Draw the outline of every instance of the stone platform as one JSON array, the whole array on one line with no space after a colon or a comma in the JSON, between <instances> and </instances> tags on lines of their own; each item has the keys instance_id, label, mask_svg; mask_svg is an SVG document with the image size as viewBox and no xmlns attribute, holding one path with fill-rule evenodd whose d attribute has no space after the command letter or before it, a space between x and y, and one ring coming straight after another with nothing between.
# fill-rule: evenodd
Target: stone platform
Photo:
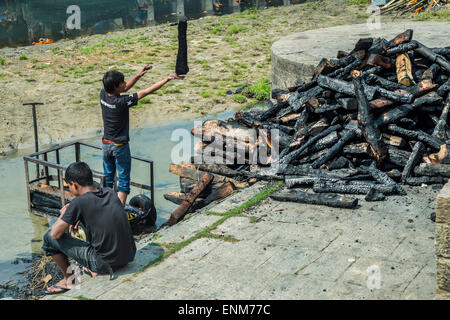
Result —
<instances>
[{"instance_id":1,"label":"stone platform","mask_svg":"<svg viewBox=\"0 0 450 320\"><path fill-rule=\"evenodd\" d=\"M293 85L298 78L304 81L309 81L313 73L314 68L322 58L335 58L338 51L343 50L348 51L352 50L355 44L360 38L377 37L382 37L390 40L396 35L408 29L414 29L413 39L417 40L430 47L437 47L448 46L448 40L450 32L450 24L442 22L390 22L388 23L382 23L380 29L370 30L367 24L346 25L312 30L289 35L275 42L272 46L272 68L271 73L272 89L284 89Z\"/></svg>"},{"instance_id":2,"label":"stone platform","mask_svg":"<svg viewBox=\"0 0 450 320\"><path fill-rule=\"evenodd\" d=\"M344 209L277 201L267 198L237 214L225 219L225 215L269 187L260 182L244 190L232 195L223 201L194 214L174 226L160 230L156 234L137 242L138 250L134 261L116 273L117 279L110 281L106 274L93 279L83 274L80 286L64 294L44 297L46 299L153 300L157 299L222 300L264 300L343 299L347 300L406 299L436 299L435 223L429 218L435 209L437 196L441 190L436 187L405 187L408 196L391 196L381 202L364 202L364 195L356 196L360 201L357 209ZM200 231L208 229L208 233L198 237ZM160 261L162 254L173 252Z\"/></svg>"}]
</instances>

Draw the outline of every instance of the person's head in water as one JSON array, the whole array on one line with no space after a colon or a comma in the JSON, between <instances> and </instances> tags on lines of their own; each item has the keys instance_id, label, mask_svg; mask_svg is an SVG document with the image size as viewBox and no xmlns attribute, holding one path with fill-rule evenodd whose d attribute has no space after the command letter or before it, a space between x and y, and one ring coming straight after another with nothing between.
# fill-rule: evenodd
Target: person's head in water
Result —
<instances>
[{"instance_id":1,"label":"person's head in water","mask_svg":"<svg viewBox=\"0 0 450 320\"><path fill-rule=\"evenodd\" d=\"M70 164L66 171L64 179L69 186L70 192L75 196L81 195L81 190L85 187L93 187L93 175L91 170L87 164L83 162L76 162L71 164Z\"/></svg>"},{"instance_id":2,"label":"person's head in water","mask_svg":"<svg viewBox=\"0 0 450 320\"><path fill-rule=\"evenodd\" d=\"M111 70L111 71L106 72L103 78L103 83L105 91L110 94L120 94L120 93L125 91L126 85L126 83L124 79L124 75L120 72L115 70Z\"/></svg>"}]
</instances>

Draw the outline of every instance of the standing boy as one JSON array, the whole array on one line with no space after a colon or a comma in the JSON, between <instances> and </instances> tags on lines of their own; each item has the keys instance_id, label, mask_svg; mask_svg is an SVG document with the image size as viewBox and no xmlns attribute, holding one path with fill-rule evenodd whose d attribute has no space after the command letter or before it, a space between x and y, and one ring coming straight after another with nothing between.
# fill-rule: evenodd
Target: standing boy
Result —
<instances>
[{"instance_id":1,"label":"standing boy","mask_svg":"<svg viewBox=\"0 0 450 320\"><path fill-rule=\"evenodd\" d=\"M147 65L135 76L126 83L123 74L118 71L107 71L103 78L104 89L101 90L100 99L104 129L104 134L102 139L103 147L103 164L106 186L112 188L114 183L114 179L117 168L118 176L118 183L117 190L119 198L124 207L130 190L131 155L129 145L129 108L136 105L140 99L159 89L172 79L183 79L179 75L172 74L148 88L133 94L127 95L120 95L131 89L138 80L152 67Z\"/></svg>"}]
</instances>

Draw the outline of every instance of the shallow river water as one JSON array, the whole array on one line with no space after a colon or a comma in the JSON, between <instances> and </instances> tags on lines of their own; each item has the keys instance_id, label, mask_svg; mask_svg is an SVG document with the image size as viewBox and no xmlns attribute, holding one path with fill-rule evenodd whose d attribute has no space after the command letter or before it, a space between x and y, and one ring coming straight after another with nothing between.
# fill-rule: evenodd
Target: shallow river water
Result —
<instances>
[{"instance_id":1,"label":"shallow river water","mask_svg":"<svg viewBox=\"0 0 450 320\"><path fill-rule=\"evenodd\" d=\"M23 155L34 151L26 150L17 155L11 156L0 161L0 284L10 281L18 280L25 269L29 264L33 254L42 254L42 237L49 227L52 219L37 216L28 212ZM169 166L173 147L180 144L179 140L171 141L172 133L177 129L191 130L194 125L194 120L189 121L175 121L170 123L153 125L143 128L130 130L130 146L132 154L152 160L154 164L155 204L158 214L157 227L167 220L176 206L163 198L163 194L179 190L179 177L169 172ZM102 151L81 147L81 160L86 162L92 169L102 172ZM131 179L138 182L149 184L149 166L133 161ZM74 161L73 147L60 154L62 164L67 165ZM232 116L235 111L228 111L212 117L223 120ZM100 136L83 140L85 141L100 146ZM141 191L133 189L128 199ZM41 146L39 150L42 150L51 146ZM55 160L49 157L49 161Z\"/></svg>"}]
</instances>

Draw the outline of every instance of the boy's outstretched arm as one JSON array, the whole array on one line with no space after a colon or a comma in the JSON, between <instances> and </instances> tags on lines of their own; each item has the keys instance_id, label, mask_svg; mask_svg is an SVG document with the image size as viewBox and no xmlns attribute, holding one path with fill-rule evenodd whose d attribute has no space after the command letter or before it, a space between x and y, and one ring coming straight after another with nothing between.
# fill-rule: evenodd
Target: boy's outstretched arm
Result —
<instances>
[{"instance_id":1,"label":"boy's outstretched arm","mask_svg":"<svg viewBox=\"0 0 450 320\"><path fill-rule=\"evenodd\" d=\"M145 65L142 70L127 82L126 85L125 92L126 92L131 89L140 78L148 71L152 69L152 66L148 65Z\"/></svg>"},{"instance_id":2,"label":"boy's outstretched arm","mask_svg":"<svg viewBox=\"0 0 450 320\"><path fill-rule=\"evenodd\" d=\"M138 92L138 100L142 99L143 98L149 94L159 89L171 80L176 79L184 79L182 78L184 77L176 75L175 73L170 75L164 79L154 84L150 87L146 89L142 90Z\"/></svg>"}]
</instances>

